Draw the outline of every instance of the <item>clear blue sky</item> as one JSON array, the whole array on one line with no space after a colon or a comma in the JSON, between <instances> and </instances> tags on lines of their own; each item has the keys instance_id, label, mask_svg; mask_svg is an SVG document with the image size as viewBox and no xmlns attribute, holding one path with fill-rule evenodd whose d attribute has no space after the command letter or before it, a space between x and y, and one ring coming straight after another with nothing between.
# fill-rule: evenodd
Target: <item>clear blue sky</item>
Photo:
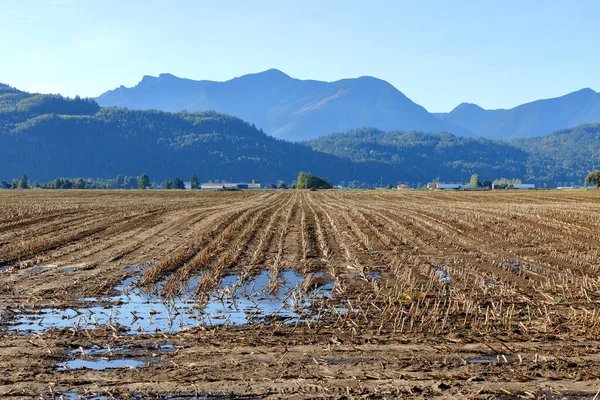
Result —
<instances>
[{"instance_id":1,"label":"clear blue sky","mask_svg":"<svg viewBox=\"0 0 600 400\"><path fill-rule=\"evenodd\" d=\"M498 0L410 0L210 0L0 0L0 81L27 91L59 93L66 95L95 96L121 85L133 86L145 75L156 75L166 72L193 79L227 80L247 73L277 68L296 78L332 81L344 78L370 75L386 80L429 111L448 111L461 102L474 102L486 108L506 108L537 99L557 96L586 87L600 92L600 0Z\"/></svg>"}]
</instances>

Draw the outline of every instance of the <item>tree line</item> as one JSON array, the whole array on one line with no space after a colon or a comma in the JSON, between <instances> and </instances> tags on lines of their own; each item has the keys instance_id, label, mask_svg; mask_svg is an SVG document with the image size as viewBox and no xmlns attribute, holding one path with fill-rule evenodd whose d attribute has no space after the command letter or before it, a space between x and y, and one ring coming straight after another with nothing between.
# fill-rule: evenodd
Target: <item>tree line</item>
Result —
<instances>
[{"instance_id":1,"label":"tree line","mask_svg":"<svg viewBox=\"0 0 600 400\"><path fill-rule=\"evenodd\" d=\"M45 183L39 183L37 180L30 184L28 176L23 173L19 179L13 179L11 183L4 181L0 181L0 189L141 189L186 189L185 183L181 177L176 177L163 181L160 186L151 181L147 174L142 174L136 177L120 175L113 179L109 179L99 178L95 179L87 178L58 178ZM275 189L330 189L334 186L328 178L314 176L312 173L302 171L298 175L297 180L288 186L285 182L280 180L277 184L270 184L265 187ZM195 173L190 176L190 189L200 189L201 185L197 175ZM259 183L254 178L251 183Z\"/></svg>"}]
</instances>

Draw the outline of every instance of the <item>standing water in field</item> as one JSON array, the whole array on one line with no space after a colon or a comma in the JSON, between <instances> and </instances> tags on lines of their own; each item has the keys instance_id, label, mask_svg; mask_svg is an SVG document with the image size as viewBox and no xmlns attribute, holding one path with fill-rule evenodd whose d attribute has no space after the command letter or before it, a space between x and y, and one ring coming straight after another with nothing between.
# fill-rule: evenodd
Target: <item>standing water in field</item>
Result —
<instances>
[{"instance_id":1,"label":"standing water in field","mask_svg":"<svg viewBox=\"0 0 600 400\"><path fill-rule=\"evenodd\" d=\"M7 309L6 325L8 330L14 332L39 332L54 328L91 329L105 327L131 334L165 332L174 332L199 326L226 325L234 325L254 323L266 323L275 321L288 322L300 321L310 318L311 308L332 295L333 285L327 285L304 292L300 290L303 280L302 276L292 271L285 271L281 275L274 290L271 277L266 271L242 283L237 276L226 276L206 301L199 301L194 292L196 280L192 279L188 290L184 290L182 295L169 299L150 293L136 286L137 277L126 278L117 288L117 296L80 299L90 304L79 308Z\"/></svg>"}]
</instances>

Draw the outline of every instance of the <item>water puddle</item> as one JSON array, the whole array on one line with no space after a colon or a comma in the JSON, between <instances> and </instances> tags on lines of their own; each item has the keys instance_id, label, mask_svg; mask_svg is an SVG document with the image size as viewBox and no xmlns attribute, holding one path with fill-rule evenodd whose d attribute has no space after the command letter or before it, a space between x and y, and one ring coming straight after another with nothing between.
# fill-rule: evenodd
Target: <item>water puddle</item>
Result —
<instances>
[{"instance_id":1,"label":"water puddle","mask_svg":"<svg viewBox=\"0 0 600 400\"><path fill-rule=\"evenodd\" d=\"M68 355L75 356L79 355L84 357L89 356L93 357L104 356L124 355L133 356L146 356L150 354L165 353L171 353L175 352L179 349L183 348L182 346L176 347L173 343L167 342L158 342L154 343L145 343L137 345L127 344L112 347L108 345L93 345L85 348L81 347L67 351Z\"/></svg>"},{"instance_id":2,"label":"water puddle","mask_svg":"<svg viewBox=\"0 0 600 400\"><path fill-rule=\"evenodd\" d=\"M95 359L91 360L85 359L76 359L56 364L56 365L59 370L71 370L80 369L101 370L121 368L138 368L147 365L145 362L133 359Z\"/></svg>"},{"instance_id":3,"label":"water puddle","mask_svg":"<svg viewBox=\"0 0 600 400\"><path fill-rule=\"evenodd\" d=\"M518 359L518 356L514 355L507 355L501 354L494 356L479 356L465 359L466 363L477 364L490 364L509 363Z\"/></svg>"},{"instance_id":4,"label":"water puddle","mask_svg":"<svg viewBox=\"0 0 600 400\"><path fill-rule=\"evenodd\" d=\"M513 271L520 272L522 272L523 268L517 261L513 260L509 261L504 261L503 260L502 265L509 268Z\"/></svg>"},{"instance_id":5,"label":"water puddle","mask_svg":"<svg viewBox=\"0 0 600 400\"><path fill-rule=\"evenodd\" d=\"M484 284L495 289L501 287L501 285L490 280L484 279Z\"/></svg>"},{"instance_id":6,"label":"water puddle","mask_svg":"<svg viewBox=\"0 0 600 400\"><path fill-rule=\"evenodd\" d=\"M378 273L367 273L369 274L365 274L365 278L370 281L378 281L382 279L382 274Z\"/></svg>"},{"instance_id":7,"label":"water puddle","mask_svg":"<svg viewBox=\"0 0 600 400\"><path fill-rule=\"evenodd\" d=\"M446 270L445 272L442 268L437 268L435 272L439 277L442 282L447 283L451 282L451 277L447 274Z\"/></svg>"},{"instance_id":8,"label":"water puddle","mask_svg":"<svg viewBox=\"0 0 600 400\"><path fill-rule=\"evenodd\" d=\"M256 396L236 395L229 394L199 393L161 393L151 397L147 394L142 394L134 392L128 392L123 398L131 400L146 400L150 398L154 399L169 400L249 400L256 399ZM55 392L51 394L47 394L48 398L70 400L101 400L116 399L113 393L108 394L98 393L86 393L69 391L71 392Z\"/></svg>"},{"instance_id":9,"label":"water puddle","mask_svg":"<svg viewBox=\"0 0 600 400\"><path fill-rule=\"evenodd\" d=\"M46 267L35 267L24 271L24 276L28 277L31 276L38 274L46 270Z\"/></svg>"},{"instance_id":10,"label":"water puddle","mask_svg":"<svg viewBox=\"0 0 600 400\"><path fill-rule=\"evenodd\" d=\"M166 332L175 332L200 326L233 325L256 323L291 322L306 320L313 314L314 308L333 295L333 283L326 283L326 276L319 276L319 284L312 285L312 281L304 286L311 286L302 290L303 277L290 270L281 273L275 285L268 272L264 272L242 283L237 276L225 276L207 300L201 301L195 296L195 288L198 283L198 279L191 279L188 288L175 298L167 299L156 294L160 292L160 284L152 294L134 285L138 277L128 278L115 288L118 294L111 297L87 298L79 299L89 304L79 308L9 309L13 317L6 322L8 331L29 333L46 331L53 328L78 330L83 329L96 329L102 327L129 334L136 334Z\"/></svg>"},{"instance_id":11,"label":"water puddle","mask_svg":"<svg viewBox=\"0 0 600 400\"><path fill-rule=\"evenodd\" d=\"M11 270L13 267L13 265L7 264L0 266L0 273L2 273Z\"/></svg>"},{"instance_id":12,"label":"water puddle","mask_svg":"<svg viewBox=\"0 0 600 400\"><path fill-rule=\"evenodd\" d=\"M59 269L59 272L64 273L68 273L76 271L79 268L72 266L68 267L64 267Z\"/></svg>"}]
</instances>

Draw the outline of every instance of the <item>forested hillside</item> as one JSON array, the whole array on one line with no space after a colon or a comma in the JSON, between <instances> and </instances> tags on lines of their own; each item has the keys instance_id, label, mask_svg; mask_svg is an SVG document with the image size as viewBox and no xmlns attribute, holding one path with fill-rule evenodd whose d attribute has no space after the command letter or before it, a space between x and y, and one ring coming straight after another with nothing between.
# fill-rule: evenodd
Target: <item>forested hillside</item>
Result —
<instances>
[{"instance_id":1,"label":"forested hillside","mask_svg":"<svg viewBox=\"0 0 600 400\"><path fill-rule=\"evenodd\" d=\"M546 181L557 182L575 182L580 185L587 173L600 167L600 124L589 124L555 132L544 137L509 140L510 144L529 153L527 164L527 175Z\"/></svg>"},{"instance_id":2,"label":"forested hillside","mask_svg":"<svg viewBox=\"0 0 600 400\"><path fill-rule=\"evenodd\" d=\"M99 107L94 100L27 93L2 85L0 89L0 180L10 180L26 173L32 180L47 181L60 177L112 178L118 175L137 176L146 172L156 183L175 176L188 177L194 172L201 180L231 180L246 181L256 179L264 183L275 183L279 180L291 182L301 170L329 178L333 183L356 180L366 182L426 182L437 177L446 181L467 181L472 173L478 173L482 179L515 178L552 185L560 181L582 181L589 170L600 165L600 125L590 125L558 132L543 138L503 141L457 137L449 133L389 132L366 128L327 136L300 144L276 139L238 118L213 112L181 112L145 111Z\"/></svg>"},{"instance_id":3,"label":"forested hillside","mask_svg":"<svg viewBox=\"0 0 600 400\"><path fill-rule=\"evenodd\" d=\"M547 184L554 186L559 182L574 182L581 185L588 172L600 166L600 124L590 124L556 132L547 136L527 139L495 140L464 138L448 134L432 134L416 132L384 132L374 129L362 129L330 135L306 142L308 146L316 150L355 162L377 162L404 170L420 171L426 176L433 176L435 171L460 171L464 175L471 171L476 171L482 178L517 177L540 186ZM447 180L448 174L442 172L439 176Z\"/></svg>"},{"instance_id":4,"label":"forested hillside","mask_svg":"<svg viewBox=\"0 0 600 400\"><path fill-rule=\"evenodd\" d=\"M444 179L450 179L445 171L458 171L464 178L476 172L482 176L492 178L506 176L524 177L528 155L525 151L517 149L507 143L496 141L458 137L448 133L436 134L416 132L385 132L372 128L364 128L344 133L340 133L322 137L306 143L310 148L359 163L374 162L385 164L424 178L438 176Z\"/></svg>"}]
</instances>

